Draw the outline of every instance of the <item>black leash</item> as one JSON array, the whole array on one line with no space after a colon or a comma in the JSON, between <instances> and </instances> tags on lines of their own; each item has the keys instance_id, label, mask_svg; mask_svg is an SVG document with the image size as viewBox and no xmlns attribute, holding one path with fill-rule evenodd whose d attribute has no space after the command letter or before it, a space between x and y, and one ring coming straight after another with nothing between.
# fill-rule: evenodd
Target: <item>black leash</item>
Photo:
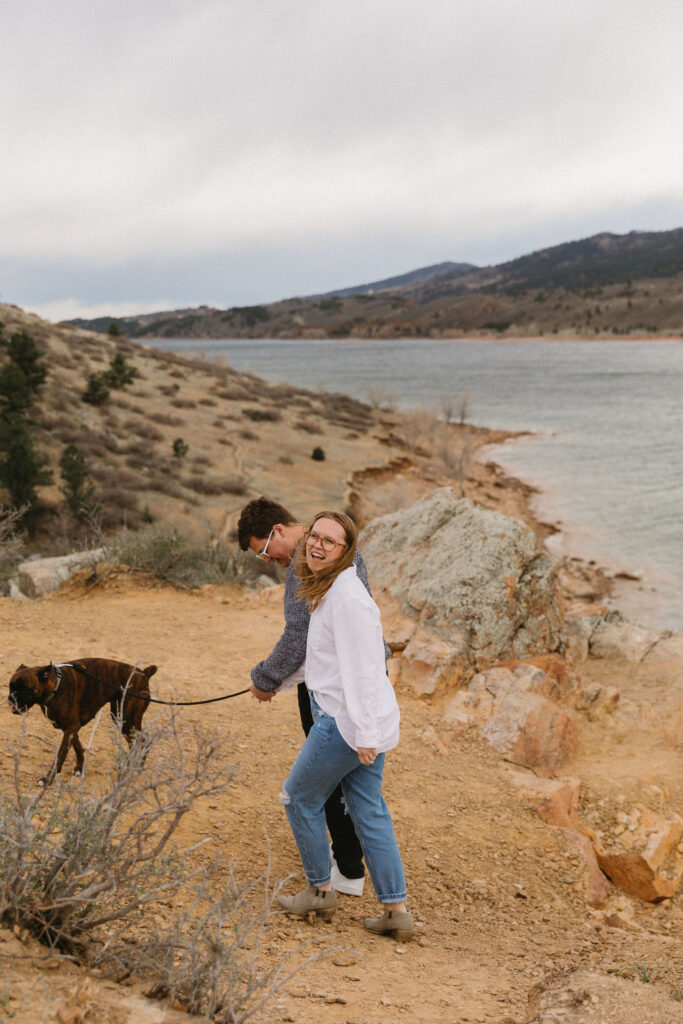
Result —
<instances>
[{"instance_id":1,"label":"black leash","mask_svg":"<svg viewBox=\"0 0 683 1024\"><path fill-rule=\"evenodd\" d=\"M214 698L189 702L184 702L166 701L145 696L134 693L101 679L77 663L67 663L82 674L99 683L114 690L119 694L124 695L124 691L127 698L133 698L150 703L155 703L170 706L190 706L207 704L226 700L250 692L248 689ZM140 670L134 667L133 671L139 674L145 674Z\"/></svg>"}]
</instances>

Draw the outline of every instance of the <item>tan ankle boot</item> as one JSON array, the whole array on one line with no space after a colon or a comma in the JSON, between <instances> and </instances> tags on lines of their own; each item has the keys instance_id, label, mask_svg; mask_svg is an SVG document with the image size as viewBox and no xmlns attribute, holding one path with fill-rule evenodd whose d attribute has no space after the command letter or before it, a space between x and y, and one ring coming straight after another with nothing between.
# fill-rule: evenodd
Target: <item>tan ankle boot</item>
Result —
<instances>
[{"instance_id":1,"label":"tan ankle boot","mask_svg":"<svg viewBox=\"0 0 683 1024\"><path fill-rule=\"evenodd\" d=\"M333 890L323 890L309 884L306 888L293 897L278 896L277 901L282 909L298 917L304 917L310 912L314 912L325 920L329 920L334 914L337 907L336 894Z\"/></svg>"},{"instance_id":2,"label":"tan ankle boot","mask_svg":"<svg viewBox=\"0 0 683 1024\"><path fill-rule=\"evenodd\" d=\"M377 934L388 934L400 942L407 942L411 940L414 929L413 920L410 911L398 911L385 909L381 917L376 919L366 918L364 924L366 929Z\"/></svg>"}]
</instances>

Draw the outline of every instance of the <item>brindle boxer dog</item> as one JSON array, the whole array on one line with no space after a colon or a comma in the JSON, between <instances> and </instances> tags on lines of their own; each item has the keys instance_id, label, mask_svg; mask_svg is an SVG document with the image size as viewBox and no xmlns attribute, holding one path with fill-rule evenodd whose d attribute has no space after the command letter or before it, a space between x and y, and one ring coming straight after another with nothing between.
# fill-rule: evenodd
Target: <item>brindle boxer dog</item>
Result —
<instances>
[{"instance_id":1,"label":"brindle boxer dog","mask_svg":"<svg viewBox=\"0 0 683 1024\"><path fill-rule=\"evenodd\" d=\"M86 658L70 663L37 667L20 666L10 679L8 700L14 714L24 713L37 703L56 729L63 730L63 738L51 769L39 781L39 785L49 785L62 767L70 745L74 747L77 763L73 774L83 774L84 750L78 735L79 729L90 721L101 707L108 703L113 721L121 720L123 733L130 746L135 732L140 730L142 718L148 705L147 700L135 699L134 693L146 698L150 696L149 679L158 669L153 665L142 669L110 659ZM125 688L127 693L120 713L121 692Z\"/></svg>"}]
</instances>

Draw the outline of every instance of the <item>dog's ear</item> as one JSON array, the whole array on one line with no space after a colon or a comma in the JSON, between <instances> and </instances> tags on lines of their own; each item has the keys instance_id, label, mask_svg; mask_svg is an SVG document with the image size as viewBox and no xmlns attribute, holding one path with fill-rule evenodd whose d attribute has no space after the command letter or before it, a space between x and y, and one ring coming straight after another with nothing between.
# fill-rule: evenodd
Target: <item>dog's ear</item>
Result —
<instances>
[{"instance_id":1,"label":"dog's ear","mask_svg":"<svg viewBox=\"0 0 683 1024\"><path fill-rule=\"evenodd\" d=\"M50 676L53 671L53 666L51 662L48 666L43 666L36 671L36 675L40 683L46 684L53 690L55 686L55 682L50 680Z\"/></svg>"},{"instance_id":2,"label":"dog's ear","mask_svg":"<svg viewBox=\"0 0 683 1024\"><path fill-rule=\"evenodd\" d=\"M157 672L157 665L151 665L143 670L144 674L146 675L148 679Z\"/></svg>"}]
</instances>

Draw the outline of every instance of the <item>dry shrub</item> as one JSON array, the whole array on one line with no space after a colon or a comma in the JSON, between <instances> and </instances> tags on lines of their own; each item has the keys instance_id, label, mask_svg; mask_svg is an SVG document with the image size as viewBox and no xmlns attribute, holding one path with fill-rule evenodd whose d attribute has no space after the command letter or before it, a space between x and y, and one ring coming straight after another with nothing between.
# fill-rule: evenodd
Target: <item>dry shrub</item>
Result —
<instances>
[{"instance_id":1,"label":"dry shrub","mask_svg":"<svg viewBox=\"0 0 683 1024\"><path fill-rule=\"evenodd\" d=\"M183 481L184 486L200 494L211 496L215 496L223 494L230 494L241 495L245 493L247 488L247 480L243 477L238 475L214 478L198 475L194 475Z\"/></svg>"},{"instance_id":2,"label":"dry shrub","mask_svg":"<svg viewBox=\"0 0 683 1024\"><path fill-rule=\"evenodd\" d=\"M142 482L139 475L131 473L120 467L115 468L100 462L94 462L90 468L90 475L100 484L105 487L114 488L139 488Z\"/></svg>"},{"instance_id":3,"label":"dry shrub","mask_svg":"<svg viewBox=\"0 0 683 1024\"><path fill-rule=\"evenodd\" d=\"M214 407L218 404L216 401L210 398L203 398L198 400L198 404L204 406L210 407Z\"/></svg>"},{"instance_id":4,"label":"dry shrub","mask_svg":"<svg viewBox=\"0 0 683 1024\"><path fill-rule=\"evenodd\" d=\"M127 489L123 486L111 487L100 492L102 501L105 505L112 505L122 509L132 509L136 507L137 503L137 493Z\"/></svg>"},{"instance_id":5,"label":"dry shrub","mask_svg":"<svg viewBox=\"0 0 683 1024\"><path fill-rule=\"evenodd\" d=\"M179 398L176 398L171 400L171 405L178 408L196 408L197 404L194 400L183 399Z\"/></svg>"},{"instance_id":6,"label":"dry shrub","mask_svg":"<svg viewBox=\"0 0 683 1024\"><path fill-rule=\"evenodd\" d=\"M169 371L169 376L175 378L179 379L186 380L186 374L176 368Z\"/></svg>"},{"instance_id":7,"label":"dry shrub","mask_svg":"<svg viewBox=\"0 0 683 1024\"><path fill-rule=\"evenodd\" d=\"M149 490L182 500L186 500L186 496L181 486L171 477L168 474L155 472L150 474L145 486Z\"/></svg>"},{"instance_id":8,"label":"dry shrub","mask_svg":"<svg viewBox=\"0 0 683 1024\"><path fill-rule=\"evenodd\" d=\"M124 426L125 431L131 436L144 438L153 441L163 441L164 435L145 419L129 419Z\"/></svg>"},{"instance_id":9,"label":"dry shrub","mask_svg":"<svg viewBox=\"0 0 683 1024\"><path fill-rule=\"evenodd\" d=\"M111 769L98 778L59 778L56 785L36 790L33 782L27 785L22 759L26 744L26 716L22 720L22 735L12 750L13 774L0 798L0 919L5 926L33 935L37 940L106 976L144 978L152 998L168 996L191 1012L223 1024L249 1021L294 974L285 959L268 968L258 958L277 887L267 877L241 884L227 868L208 838L187 847L180 842L180 825L199 801L220 800L232 785L237 769L228 761L226 736L210 733L205 725L182 726L174 709L146 718L144 733L138 733L130 749L124 748L120 728L114 730L115 753ZM151 910L156 912L154 929L146 920Z\"/></svg>"},{"instance_id":10,"label":"dry shrub","mask_svg":"<svg viewBox=\"0 0 683 1024\"><path fill-rule=\"evenodd\" d=\"M20 532L21 521L28 509L24 507L17 509L11 509L0 507L0 584L5 583L13 574L24 553L24 541Z\"/></svg>"},{"instance_id":11,"label":"dry shrub","mask_svg":"<svg viewBox=\"0 0 683 1024\"><path fill-rule=\"evenodd\" d=\"M242 408L243 415L254 422L278 422L281 418L281 413L277 410L273 409L255 408Z\"/></svg>"},{"instance_id":12,"label":"dry shrub","mask_svg":"<svg viewBox=\"0 0 683 1024\"><path fill-rule=\"evenodd\" d=\"M177 585L195 587L207 583L248 582L254 579L254 573L262 574L269 568L256 563L251 555L210 536L198 538L178 526L165 523L155 523L135 533L128 530L122 532L109 547L108 559L116 563L128 565L132 571L139 570L151 573L163 581Z\"/></svg>"},{"instance_id":13,"label":"dry shrub","mask_svg":"<svg viewBox=\"0 0 683 1024\"><path fill-rule=\"evenodd\" d=\"M114 392L109 399L110 403L128 411L138 414L140 416L146 416L146 409L142 406L135 404L122 397L119 392Z\"/></svg>"},{"instance_id":14,"label":"dry shrub","mask_svg":"<svg viewBox=\"0 0 683 1024\"><path fill-rule=\"evenodd\" d=\"M169 414L159 413L151 413L148 418L153 421L162 425L173 426L183 426L186 422L183 418Z\"/></svg>"},{"instance_id":15,"label":"dry shrub","mask_svg":"<svg viewBox=\"0 0 683 1024\"><path fill-rule=\"evenodd\" d=\"M299 419L294 424L294 428L312 435L323 434L324 430L319 423L303 419Z\"/></svg>"},{"instance_id":16,"label":"dry shrub","mask_svg":"<svg viewBox=\"0 0 683 1024\"><path fill-rule=\"evenodd\" d=\"M247 441L258 440L258 436L255 432L248 429L241 429L238 434L239 438ZM222 443L228 444L229 442L227 440L223 440Z\"/></svg>"},{"instance_id":17,"label":"dry shrub","mask_svg":"<svg viewBox=\"0 0 683 1024\"><path fill-rule=\"evenodd\" d=\"M207 456L201 454L193 457L192 462L192 467L203 467L208 466L212 464L212 460Z\"/></svg>"}]
</instances>

